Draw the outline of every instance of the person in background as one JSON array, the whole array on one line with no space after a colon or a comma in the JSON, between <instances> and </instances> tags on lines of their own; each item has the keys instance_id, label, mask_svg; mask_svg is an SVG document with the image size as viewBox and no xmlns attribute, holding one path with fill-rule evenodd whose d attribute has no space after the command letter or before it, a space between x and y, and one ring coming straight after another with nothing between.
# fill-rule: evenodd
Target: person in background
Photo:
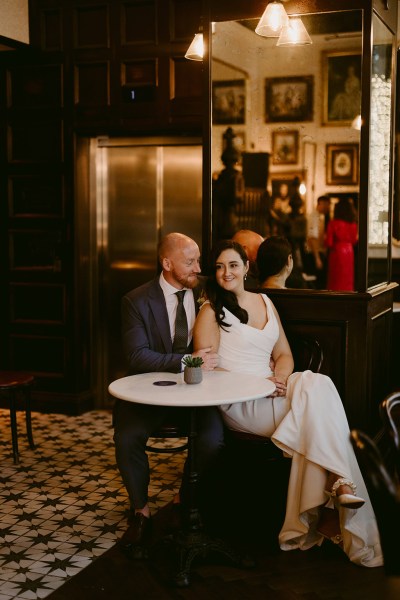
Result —
<instances>
[{"instance_id":1,"label":"person in background","mask_svg":"<svg viewBox=\"0 0 400 600\"><path fill-rule=\"evenodd\" d=\"M305 214L305 209L304 202L300 193L300 179L296 176L293 180L292 187L293 190L290 199L290 203L291 211L288 216L288 227L286 236L292 246L293 260L293 273L302 279L302 273L304 272L305 252L305 248L307 233L307 220Z\"/></svg>"},{"instance_id":2,"label":"person in background","mask_svg":"<svg viewBox=\"0 0 400 600\"><path fill-rule=\"evenodd\" d=\"M315 285L316 289L326 289L326 276L327 270L326 257L325 234L330 215L330 197L324 195L319 197L318 196L316 208L307 216L307 246L312 256L313 262L310 269L310 274L315 275L316 279Z\"/></svg>"},{"instance_id":3,"label":"person in background","mask_svg":"<svg viewBox=\"0 0 400 600\"><path fill-rule=\"evenodd\" d=\"M202 292L198 277L200 272L200 252L196 241L180 233L170 233L161 240L158 249L158 256L162 271L155 279L129 292L122 300L122 337L128 365L128 374L152 372L182 372L182 358L187 354L204 358L204 370L213 370L217 365L217 355L209 348L198 349L192 353L192 331ZM116 400L113 417L115 449L117 464L129 496L131 508L128 520L129 527L122 539L122 545L132 558L141 559L147 556L146 544L151 527L150 510L148 502L149 464L145 449L148 437L168 419L177 419L177 410L182 418L182 409L138 404L122 400ZM201 473L218 452L223 443L223 427L218 410L213 407L204 407L198 411L199 434L196 440L198 448L198 472Z\"/></svg>"},{"instance_id":4,"label":"person in background","mask_svg":"<svg viewBox=\"0 0 400 600\"><path fill-rule=\"evenodd\" d=\"M286 236L289 229L288 220L291 212L289 188L288 183L282 182L279 187L279 191L278 195L273 197L269 214L269 229L271 235L280 235Z\"/></svg>"},{"instance_id":5,"label":"person in background","mask_svg":"<svg viewBox=\"0 0 400 600\"><path fill-rule=\"evenodd\" d=\"M328 249L328 264L327 289L331 290L350 291L354 291L354 247L358 239L358 229L355 209L352 201L347 198L342 198L335 204L333 218L328 224L326 235L326 245Z\"/></svg>"},{"instance_id":6,"label":"person in background","mask_svg":"<svg viewBox=\"0 0 400 600\"><path fill-rule=\"evenodd\" d=\"M263 241L258 250L257 257L257 263L260 285L263 288L286 288L286 281L292 272L293 266L292 247L286 238L281 236L272 236Z\"/></svg>"},{"instance_id":7,"label":"person in background","mask_svg":"<svg viewBox=\"0 0 400 600\"><path fill-rule=\"evenodd\" d=\"M326 533L320 518L324 507L337 515L339 530L337 540L351 561L360 565L370 567L382 566L383 560L377 525L366 487L351 444L347 420L341 399L331 379L325 375L309 371L293 373L293 357L277 311L266 294L249 292L244 289L244 279L249 267L246 253L240 245L230 240L224 240L214 247L210 263L215 268L206 285L207 300L201 308L194 327L194 348L210 347L219 355L219 369L269 378L277 386L271 396L240 403L229 404L219 407L228 428L269 438L291 459L291 465L285 518L279 536L280 547L284 550L305 549L321 544ZM270 477L266 468L265 473L260 472L259 477ZM270 494L274 493L273 480ZM271 356L274 366L271 370Z\"/></svg>"},{"instance_id":8,"label":"person in background","mask_svg":"<svg viewBox=\"0 0 400 600\"><path fill-rule=\"evenodd\" d=\"M245 249L249 262L249 269L245 283L246 289L258 288L259 282L259 278L257 266L257 252L264 239L261 235L251 230L245 230L241 229L232 236L232 240L240 244Z\"/></svg>"}]
</instances>

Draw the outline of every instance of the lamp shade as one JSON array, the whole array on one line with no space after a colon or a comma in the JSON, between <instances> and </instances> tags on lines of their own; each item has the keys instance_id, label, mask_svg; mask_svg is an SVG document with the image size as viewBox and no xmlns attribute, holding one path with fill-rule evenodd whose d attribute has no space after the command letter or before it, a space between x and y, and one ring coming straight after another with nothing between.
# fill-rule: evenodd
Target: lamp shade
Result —
<instances>
[{"instance_id":1,"label":"lamp shade","mask_svg":"<svg viewBox=\"0 0 400 600\"><path fill-rule=\"evenodd\" d=\"M196 33L185 55L186 59L201 61L203 60L204 52L203 33Z\"/></svg>"},{"instance_id":2,"label":"lamp shade","mask_svg":"<svg viewBox=\"0 0 400 600\"><path fill-rule=\"evenodd\" d=\"M279 38L276 46L303 45L312 44L312 41L300 17L289 17L287 25L283 27Z\"/></svg>"},{"instance_id":3,"label":"lamp shade","mask_svg":"<svg viewBox=\"0 0 400 600\"><path fill-rule=\"evenodd\" d=\"M288 16L282 4L275 1L268 4L255 30L255 33L264 37L279 37L282 29L288 22Z\"/></svg>"}]
</instances>

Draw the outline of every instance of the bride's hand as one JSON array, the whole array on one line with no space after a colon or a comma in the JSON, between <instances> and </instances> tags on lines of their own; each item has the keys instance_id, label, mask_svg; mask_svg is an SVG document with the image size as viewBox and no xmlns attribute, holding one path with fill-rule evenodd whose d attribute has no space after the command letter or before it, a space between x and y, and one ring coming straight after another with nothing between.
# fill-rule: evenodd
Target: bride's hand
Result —
<instances>
[{"instance_id":1,"label":"bride's hand","mask_svg":"<svg viewBox=\"0 0 400 600\"><path fill-rule=\"evenodd\" d=\"M272 381L275 384L276 388L274 392L269 396L271 397L282 397L286 396L287 387L285 381L284 383L283 379L275 376L271 376L267 378Z\"/></svg>"}]
</instances>

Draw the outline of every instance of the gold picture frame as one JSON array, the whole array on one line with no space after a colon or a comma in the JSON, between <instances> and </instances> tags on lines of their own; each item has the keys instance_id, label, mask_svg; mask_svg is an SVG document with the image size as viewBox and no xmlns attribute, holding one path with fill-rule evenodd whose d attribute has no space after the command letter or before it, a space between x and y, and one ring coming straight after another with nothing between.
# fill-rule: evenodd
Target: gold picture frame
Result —
<instances>
[{"instance_id":1,"label":"gold picture frame","mask_svg":"<svg viewBox=\"0 0 400 600\"><path fill-rule=\"evenodd\" d=\"M359 148L358 144L326 144L326 185L357 185L359 180L359 163L358 158Z\"/></svg>"},{"instance_id":2,"label":"gold picture frame","mask_svg":"<svg viewBox=\"0 0 400 600\"><path fill-rule=\"evenodd\" d=\"M323 88L323 113L322 124L326 126L346 126L351 125L352 121L361 113L361 65L362 57L359 51L354 50L352 51L335 51L322 53L322 71L324 75Z\"/></svg>"},{"instance_id":3,"label":"gold picture frame","mask_svg":"<svg viewBox=\"0 0 400 600\"><path fill-rule=\"evenodd\" d=\"M294 164L298 164L299 146L299 132L296 130L277 130L272 132L272 164L279 165Z\"/></svg>"},{"instance_id":4,"label":"gold picture frame","mask_svg":"<svg viewBox=\"0 0 400 600\"><path fill-rule=\"evenodd\" d=\"M301 122L313 120L313 100L314 78L311 74L310 76L300 76L269 78L265 80L265 122Z\"/></svg>"},{"instance_id":5,"label":"gold picture frame","mask_svg":"<svg viewBox=\"0 0 400 600\"><path fill-rule=\"evenodd\" d=\"M280 191L282 184L287 185L290 191L292 190L294 181L296 178L303 182L304 176L304 170L297 170L299 171L280 172L270 173L270 181L271 195L272 199L280 195Z\"/></svg>"}]
</instances>

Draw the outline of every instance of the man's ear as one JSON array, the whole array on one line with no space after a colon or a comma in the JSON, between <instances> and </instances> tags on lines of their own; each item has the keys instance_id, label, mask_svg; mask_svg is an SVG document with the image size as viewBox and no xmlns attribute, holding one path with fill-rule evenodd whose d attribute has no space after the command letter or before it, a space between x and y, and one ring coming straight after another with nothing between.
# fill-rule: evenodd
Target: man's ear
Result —
<instances>
[{"instance_id":1,"label":"man's ear","mask_svg":"<svg viewBox=\"0 0 400 600\"><path fill-rule=\"evenodd\" d=\"M162 266L163 270L168 271L172 270L171 269L171 264L169 259L165 257L162 260Z\"/></svg>"}]
</instances>

